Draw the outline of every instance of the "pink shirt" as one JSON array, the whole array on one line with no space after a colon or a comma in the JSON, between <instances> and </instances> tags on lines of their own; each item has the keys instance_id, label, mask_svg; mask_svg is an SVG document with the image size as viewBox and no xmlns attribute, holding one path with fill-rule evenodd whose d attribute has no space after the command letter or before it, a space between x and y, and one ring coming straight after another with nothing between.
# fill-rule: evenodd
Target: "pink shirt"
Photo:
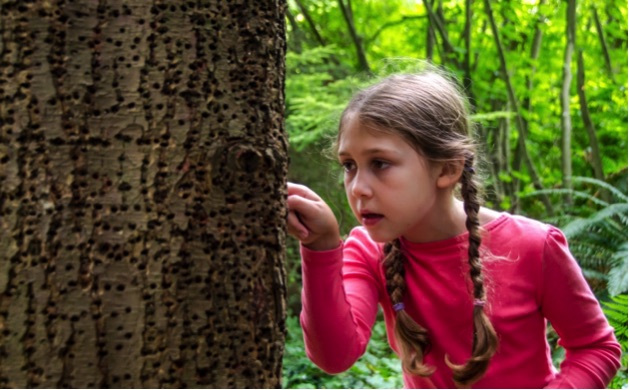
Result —
<instances>
[{"instance_id":1,"label":"pink shirt","mask_svg":"<svg viewBox=\"0 0 629 390\"><path fill-rule=\"evenodd\" d=\"M499 338L499 347L482 379L474 384L472 388L604 388L619 369L621 350L614 334L569 250L564 236L558 229L529 219L504 213L484 227L487 233L483 240L493 256L483 264L488 296L486 310ZM376 316L378 303L382 306L390 345L397 350L393 334L394 312L385 287L385 279L381 261L383 256L382 245L371 240L363 227L354 228L345 243L336 250L318 252L302 247L303 294L301 319L307 353L311 360L326 372L335 373L347 370L365 351ZM411 243L403 240L403 247L412 254L406 264L407 293L404 301L407 312L428 331L432 346L423 362L437 369L430 377L424 378L403 373L405 386L411 388L455 388L451 371L445 364L446 353L453 363L462 364L470 357L472 340L472 315L473 307L466 252L468 234L464 234L450 239L428 243ZM558 371L553 367L545 332L548 320L560 336L559 344L565 348L567 354Z\"/></svg>"}]
</instances>

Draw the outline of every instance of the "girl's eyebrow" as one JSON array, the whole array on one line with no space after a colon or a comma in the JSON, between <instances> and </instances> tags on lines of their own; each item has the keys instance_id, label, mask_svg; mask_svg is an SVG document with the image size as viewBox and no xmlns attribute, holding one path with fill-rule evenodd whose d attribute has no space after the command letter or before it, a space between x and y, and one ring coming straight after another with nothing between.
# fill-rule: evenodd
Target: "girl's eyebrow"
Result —
<instances>
[{"instance_id":1,"label":"girl's eyebrow","mask_svg":"<svg viewBox=\"0 0 629 390\"><path fill-rule=\"evenodd\" d=\"M365 150L361 152L362 155L366 155L366 156L375 154L386 153L393 153L397 154L397 151L393 149L385 149L377 147L373 147L375 148L370 148ZM340 157L348 157L352 155L348 152L344 150L339 150L338 155Z\"/></svg>"}]
</instances>

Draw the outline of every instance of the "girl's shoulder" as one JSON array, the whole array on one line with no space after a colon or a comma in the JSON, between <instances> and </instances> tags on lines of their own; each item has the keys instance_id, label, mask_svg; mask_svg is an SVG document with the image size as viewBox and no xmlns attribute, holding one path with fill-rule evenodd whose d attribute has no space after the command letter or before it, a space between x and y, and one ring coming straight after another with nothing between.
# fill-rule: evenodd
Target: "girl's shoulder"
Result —
<instances>
[{"instance_id":1,"label":"girl's shoulder","mask_svg":"<svg viewBox=\"0 0 629 390\"><path fill-rule=\"evenodd\" d=\"M510 248L519 247L526 251L538 252L543 250L549 241L560 241L565 242L565 238L560 230L555 226L524 216L511 214L506 212L501 212L498 217L483 226L488 234L488 239L492 247L501 247L505 246Z\"/></svg>"}]
</instances>

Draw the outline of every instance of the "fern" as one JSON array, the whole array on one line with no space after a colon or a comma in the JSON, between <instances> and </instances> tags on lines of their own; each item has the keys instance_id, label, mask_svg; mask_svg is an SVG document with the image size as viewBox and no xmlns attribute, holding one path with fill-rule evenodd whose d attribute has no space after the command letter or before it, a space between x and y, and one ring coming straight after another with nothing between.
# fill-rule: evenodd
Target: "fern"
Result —
<instances>
[{"instance_id":1,"label":"fern","mask_svg":"<svg viewBox=\"0 0 629 390\"><path fill-rule=\"evenodd\" d=\"M550 189L533 192L525 196L534 196L542 193L559 197L569 193L575 200L575 205L568 209L563 211L560 216L548 222L560 226L570 243L571 251L580 264L586 277L590 280L598 280L606 286L608 295L613 296L627 292L628 268L627 261L628 211L626 181L619 185L623 188L617 188L605 182L592 178L574 177L572 181L576 184L588 185L588 190L561 189ZM606 191L611 196L610 202L597 197L597 195Z\"/></svg>"},{"instance_id":2,"label":"fern","mask_svg":"<svg viewBox=\"0 0 629 390\"><path fill-rule=\"evenodd\" d=\"M610 301L602 302L603 310L611 326L614 328L616 337L621 345L623 354L622 357L622 366L610 384L608 388L627 388L627 358L628 336L628 298L627 294L623 294L612 297Z\"/></svg>"}]
</instances>

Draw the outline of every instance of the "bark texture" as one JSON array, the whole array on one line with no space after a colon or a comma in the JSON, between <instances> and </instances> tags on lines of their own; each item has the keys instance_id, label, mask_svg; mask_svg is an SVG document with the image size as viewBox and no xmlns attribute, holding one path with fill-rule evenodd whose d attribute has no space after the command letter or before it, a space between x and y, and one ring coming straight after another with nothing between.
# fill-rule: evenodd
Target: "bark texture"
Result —
<instances>
[{"instance_id":1,"label":"bark texture","mask_svg":"<svg viewBox=\"0 0 629 390\"><path fill-rule=\"evenodd\" d=\"M283 1L40 0L1 1L0 12L0 386L24 388L163 387L279 387L285 327L285 275L284 271L286 142L283 124L285 38Z\"/></svg>"}]
</instances>

